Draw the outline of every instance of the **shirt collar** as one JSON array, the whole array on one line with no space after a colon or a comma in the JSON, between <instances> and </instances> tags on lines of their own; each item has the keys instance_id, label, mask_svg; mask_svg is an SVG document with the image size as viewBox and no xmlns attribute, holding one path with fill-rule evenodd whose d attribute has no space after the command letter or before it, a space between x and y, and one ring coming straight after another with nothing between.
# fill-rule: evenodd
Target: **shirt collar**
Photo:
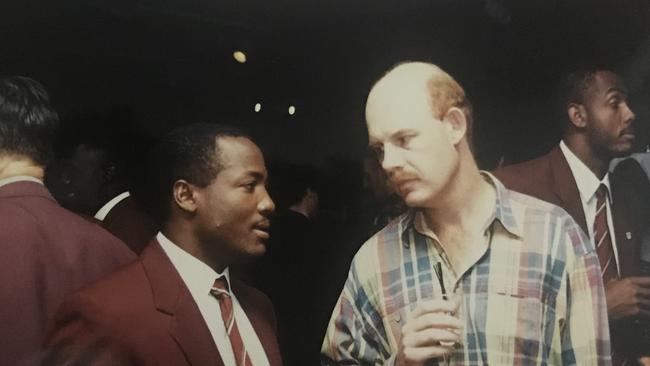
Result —
<instances>
[{"instance_id":1,"label":"shirt collar","mask_svg":"<svg viewBox=\"0 0 650 366\"><path fill-rule=\"evenodd\" d=\"M0 180L0 187L1 187L8 184L21 181L28 181L38 183L42 185L43 184L42 180L39 179L32 176L20 175L18 176L14 176L6 178Z\"/></svg>"},{"instance_id":2,"label":"shirt collar","mask_svg":"<svg viewBox=\"0 0 650 366\"><path fill-rule=\"evenodd\" d=\"M110 200L103 206L98 210L94 216L97 220L103 221L111 210L119 203L130 196L130 191L125 191Z\"/></svg>"},{"instance_id":3,"label":"shirt collar","mask_svg":"<svg viewBox=\"0 0 650 366\"><path fill-rule=\"evenodd\" d=\"M513 215L509 191L499 180L490 173L485 171L481 171L482 177L495 188L496 195L495 210L485 223L485 230L489 229L497 220L510 234L520 237L523 235L523 229ZM409 234L410 231L415 231L421 234L426 232L436 238L435 233L427 227L422 209L412 208L400 217L399 221L400 233L403 245L407 247L410 245Z\"/></svg>"},{"instance_id":4,"label":"shirt collar","mask_svg":"<svg viewBox=\"0 0 650 366\"><path fill-rule=\"evenodd\" d=\"M598 188L601 183L607 187L608 192L611 192L609 173L606 173L603 179L599 180L593 172L575 155L562 140L560 143L560 148L566 159L577 185L578 190L580 194L582 203L586 203L593 199ZM611 194L608 194L607 196L611 205Z\"/></svg>"},{"instance_id":5,"label":"shirt collar","mask_svg":"<svg viewBox=\"0 0 650 366\"><path fill-rule=\"evenodd\" d=\"M232 291L229 276L229 270L227 267L222 273L218 273L204 263L176 245L163 234L159 231L156 238L178 272L194 298L204 297L209 295L216 279L221 277L225 277L229 291L232 295Z\"/></svg>"}]
</instances>

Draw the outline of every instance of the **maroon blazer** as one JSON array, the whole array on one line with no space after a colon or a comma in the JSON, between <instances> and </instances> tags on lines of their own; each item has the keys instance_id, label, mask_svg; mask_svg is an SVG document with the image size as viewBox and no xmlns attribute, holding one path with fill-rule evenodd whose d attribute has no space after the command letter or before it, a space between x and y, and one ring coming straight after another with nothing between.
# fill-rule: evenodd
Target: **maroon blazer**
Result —
<instances>
[{"instance_id":1,"label":"maroon blazer","mask_svg":"<svg viewBox=\"0 0 650 366\"><path fill-rule=\"evenodd\" d=\"M533 196L561 207L571 215L585 232L589 232L580 196L577 185L566 159L558 146L546 155L529 161L497 169L494 174L507 188ZM633 220L635 213L629 210L636 205L629 201L628 189L632 183L614 174L610 177L613 201L612 210L612 215L620 264L621 277L627 277L637 275L639 270L639 249L642 228L636 227Z\"/></svg>"},{"instance_id":2,"label":"maroon blazer","mask_svg":"<svg viewBox=\"0 0 650 366\"><path fill-rule=\"evenodd\" d=\"M47 326L65 297L83 286L100 278L135 259L135 255L123 243L100 227L59 206L44 186L35 182L19 181L0 187L0 244L2 248L0 259L0 277L2 281L0 288L0 357L2 365L31 365L38 364Z\"/></svg>"},{"instance_id":3,"label":"maroon blazer","mask_svg":"<svg viewBox=\"0 0 650 366\"><path fill-rule=\"evenodd\" d=\"M107 230L127 244L138 256L156 234L159 228L151 216L147 214L133 198L129 196L117 203L108 213L102 221L102 226Z\"/></svg>"},{"instance_id":4,"label":"maroon blazer","mask_svg":"<svg viewBox=\"0 0 650 366\"><path fill-rule=\"evenodd\" d=\"M567 161L558 145L549 153L533 160L497 169L494 174L507 188L536 197L561 207L571 215L585 232L589 232L576 182ZM642 214L636 209L641 206L635 201L634 192L638 182L630 180L631 173L620 175L615 173L610 175L613 202L612 207L612 215L616 238L616 242L619 258L621 277L638 276L640 263L640 241L645 228L639 219ZM622 321L611 324L612 341L617 349L626 348L636 336L629 321ZM639 172L637 176L642 177L644 172L638 166Z\"/></svg>"},{"instance_id":5,"label":"maroon blazer","mask_svg":"<svg viewBox=\"0 0 650 366\"><path fill-rule=\"evenodd\" d=\"M86 365L193 365L223 365L219 352L198 308L184 282L159 244L154 240L143 252L139 260L99 282L75 294L64 305L58 315L54 331L49 338L47 365L77 364L69 361L76 361ZM282 363L276 338L276 323L272 305L266 296L257 290L233 279L231 283L233 291L252 324L263 346L271 366L280 366Z\"/></svg>"}]
</instances>

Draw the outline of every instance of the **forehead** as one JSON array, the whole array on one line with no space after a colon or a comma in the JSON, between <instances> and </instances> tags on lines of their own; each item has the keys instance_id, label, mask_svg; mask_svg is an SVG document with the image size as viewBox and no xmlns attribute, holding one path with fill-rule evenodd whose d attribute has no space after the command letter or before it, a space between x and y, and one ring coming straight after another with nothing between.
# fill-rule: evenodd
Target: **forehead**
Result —
<instances>
[{"instance_id":1,"label":"forehead","mask_svg":"<svg viewBox=\"0 0 650 366\"><path fill-rule=\"evenodd\" d=\"M253 142L246 138L242 137L219 137L217 140L220 162L222 166L220 174L227 171L234 172L239 172L266 173L263 156L261 151Z\"/></svg>"},{"instance_id":2,"label":"forehead","mask_svg":"<svg viewBox=\"0 0 650 366\"><path fill-rule=\"evenodd\" d=\"M624 84L620 77L616 74L610 71L598 71L595 75L593 81L590 86L588 90L588 96L595 97L603 97L607 96L610 92L619 92L627 95L627 89Z\"/></svg>"},{"instance_id":3,"label":"forehead","mask_svg":"<svg viewBox=\"0 0 650 366\"><path fill-rule=\"evenodd\" d=\"M366 119L370 140L381 140L401 130L408 129L422 129L424 123L431 123L433 116L429 93L424 80L415 81L405 80L391 80L384 82L380 81L370 92L366 106Z\"/></svg>"}]
</instances>

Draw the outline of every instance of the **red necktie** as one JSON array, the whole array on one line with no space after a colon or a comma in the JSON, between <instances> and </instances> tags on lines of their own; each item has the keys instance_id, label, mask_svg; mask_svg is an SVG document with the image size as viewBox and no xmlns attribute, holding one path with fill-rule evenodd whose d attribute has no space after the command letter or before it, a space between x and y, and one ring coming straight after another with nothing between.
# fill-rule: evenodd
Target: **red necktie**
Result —
<instances>
[{"instance_id":1,"label":"red necktie","mask_svg":"<svg viewBox=\"0 0 650 366\"><path fill-rule=\"evenodd\" d=\"M607 220L607 205L606 203L608 191L606 186L601 183L596 191L597 205L594 223L594 238L596 245L596 249L601 267L602 280L605 284L613 279L618 279L618 272L610 233Z\"/></svg>"},{"instance_id":2,"label":"red necktie","mask_svg":"<svg viewBox=\"0 0 650 366\"><path fill-rule=\"evenodd\" d=\"M221 311L223 321L232 346L237 366L252 366L252 363L248 355L237 326L234 315L232 300L228 288L228 284L225 278L223 276L216 279L214 284L211 290L211 294L219 300Z\"/></svg>"}]
</instances>

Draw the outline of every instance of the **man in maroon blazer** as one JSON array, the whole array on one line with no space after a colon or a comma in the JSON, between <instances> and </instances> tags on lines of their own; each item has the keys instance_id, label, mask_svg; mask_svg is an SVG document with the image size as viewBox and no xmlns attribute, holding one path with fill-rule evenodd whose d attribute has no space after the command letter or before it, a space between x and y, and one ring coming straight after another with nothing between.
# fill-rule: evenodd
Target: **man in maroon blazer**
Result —
<instances>
[{"instance_id":1,"label":"man in maroon blazer","mask_svg":"<svg viewBox=\"0 0 650 366\"><path fill-rule=\"evenodd\" d=\"M71 297L62 308L54 331L48 342L49 352L46 364L143 365L281 365L273 308L267 297L260 292L230 277L228 266L246 262L264 253L269 226L268 216L274 209L274 204L268 195L265 186L267 175L262 154L258 147L240 132L219 125L199 124L180 128L166 136L152 154L148 201L155 205L161 224L161 230L136 262Z\"/></svg>"},{"instance_id":2,"label":"man in maroon blazer","mask_svg":"<svg viewBox=\"0 0 650 366\"><path fill-rule=\"evenodd\" d=\"M39 363L48 322L52 320L64 297L135 259L135 255L124 244L97 225L89 222L59 206L43 184L44 170L52 156L52 141L58 125L58 117L50 105L48 95L39 83L25 77L12 77L0 81L0 244L2 248L0 259L0 276L3 280L0 293L0 363L8 365L34 365Z\"/></svg>"},{"instance_id":3,"label":"man in maroon blazer","mask_svg":"<svg viewBox=\"0 0 650 366\"><path fill-rule=\"evenodd\" d=\"M643 196L631 192L639 185L629 180L630 174L607 174L611 158L627 155L631 152L635 138L632 123L635 117L627 103L627 90L619 77L611 71L597 69L576 72L567 77L562 98L564 112L568 117L563 138L559 145L548 154L530 161L498 169L495 174L508 188L543 199L564 208L590 237L597 247L605 282L614 364L619 365L638 356L637 352L650 349L649 345L639 345L638 320L650 317L650 277L639 277L639 244L645 228L638 219L640 206L633 198ZM596 235L599 217L601 217L603 235ZM641 168L636 163L637 174L632 175L643 178ZM599 190L605 193L598 202Z\"/></svg>"},{"instance_id":4,"label":"man in maroon blazer","mask_svg":"<svg viewBox=\"0 0 650 366\"><path fill-rule=\"evenodd\" d=\"M141 206L134 198L129 191L125 191L116 196L108 202L96 213L94 217L101 222L102 227L126 243L135 253L139 255L158 231L158 226L155 221Z\"/></svg>"}]
</instances>

